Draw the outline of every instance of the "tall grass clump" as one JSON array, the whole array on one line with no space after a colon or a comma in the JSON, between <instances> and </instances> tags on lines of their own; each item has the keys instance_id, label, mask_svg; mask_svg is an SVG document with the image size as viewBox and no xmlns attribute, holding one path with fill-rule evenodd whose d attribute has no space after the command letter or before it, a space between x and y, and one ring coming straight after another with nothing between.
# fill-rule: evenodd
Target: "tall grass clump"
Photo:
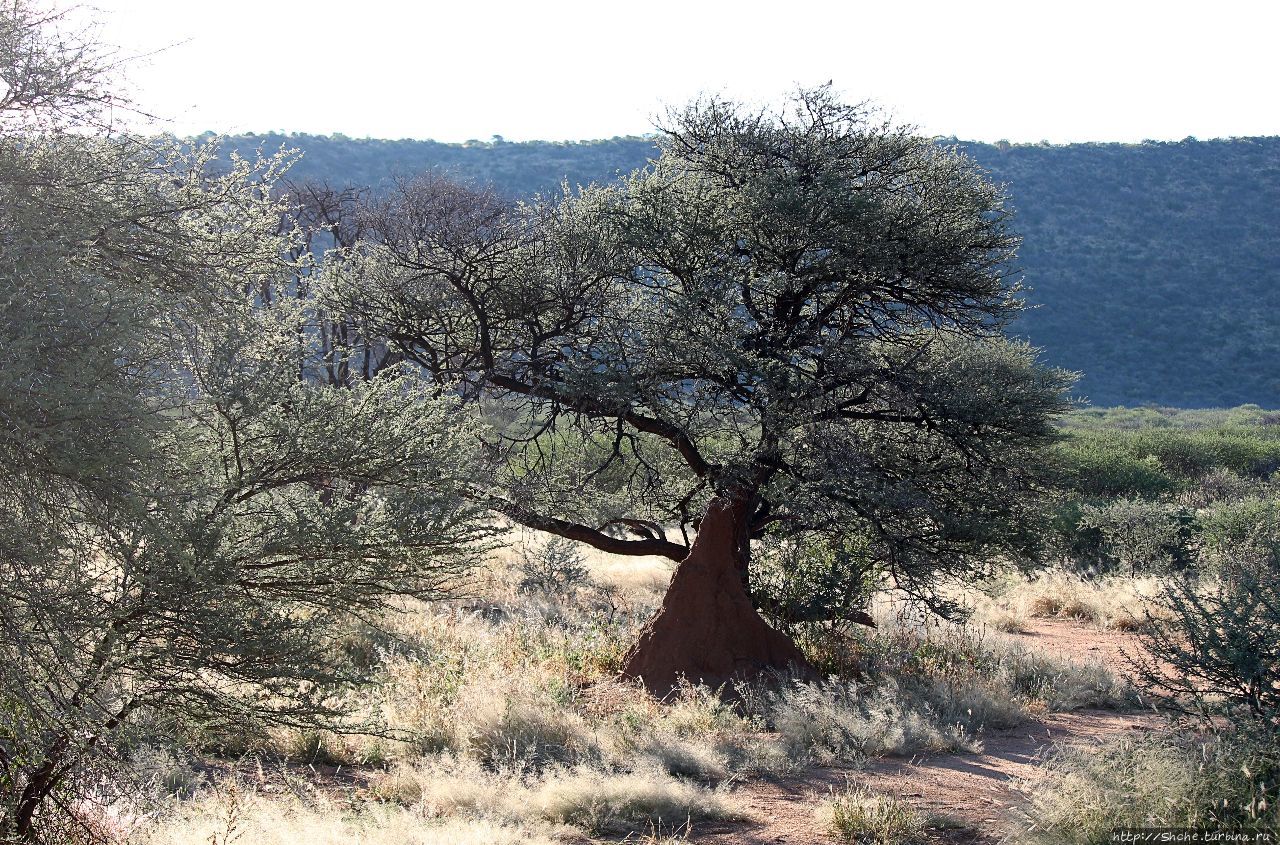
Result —
<instances>
[{"instance_id":1,"label":"tall grass clump","mask_svg":"<svg viewBox=\"0 0 1280 845\"><path fill-rule=\"evenodd\" d=\"M841 840L859 845L911 845L922 841L926 826L926 820L907 804L891 796L875 795L861 787L849 787L840 793L835 793L820 807L818 815L828 829Z\"/></svg>"},{"instance_id":2,"label":"tall grass clump","mask_svg":"<svg viewBox=\"0 0 1280 845\"><path fill-rule=\"evenodd\" d=\"M1280 833L1280 756L1275 745L1238 732L1201 736L1177 733L1157 733L1102 745L1061 749L1046 762L1043 778L1032 786L1019 840L1046 845L1090 845L1111 842L1111 830L1124 827L1237 828Z\"/></svg>"},{"instance_id":3,"label":"tall grass clump","mask_svg":"<svg viewBox=\"0 0 1280 845\"><path fill-rule=\"evenodd\" d=\"M641 832L652 827L671 828L693 821L737 819L744 817L721 788L712 788L673 776L655 766L635 765L625 769L602 766L552 766L536 769L525 766L486 767L473 760L445 755L399 766L372 786L375 796L414 810L426 818L468 818L533 828L564 826L592 834Z\"/></svg>"}]
</instances>

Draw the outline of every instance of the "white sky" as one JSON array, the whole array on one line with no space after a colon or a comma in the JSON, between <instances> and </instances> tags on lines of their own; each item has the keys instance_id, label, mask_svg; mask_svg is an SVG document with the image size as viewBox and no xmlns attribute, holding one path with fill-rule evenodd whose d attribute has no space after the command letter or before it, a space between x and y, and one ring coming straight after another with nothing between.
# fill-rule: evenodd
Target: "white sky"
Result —
<instances>
[{"instance_id":1,"label":"white sky","mask_svg":"<svg viewBox=\"0 0 1280 845\"><path fill-rule=\"evenodd\" d=\"M926 133L976 140L1041 141L1176 139L1280 134L1280 0L1167 0L1000 0L868 2L653 0L627 2L426 0L422 2L250 0L86 0L102 11L105 39L136 53L173 45L128 73L137 102L171 121L165 128L181 134L273 130L458 141L501 135L509 140L597 138L648 132L654 115L703 91L720 91L741 99L773 101L797 84L834 83L850 99L871 99Z\"/></svg>"}]
</instances>

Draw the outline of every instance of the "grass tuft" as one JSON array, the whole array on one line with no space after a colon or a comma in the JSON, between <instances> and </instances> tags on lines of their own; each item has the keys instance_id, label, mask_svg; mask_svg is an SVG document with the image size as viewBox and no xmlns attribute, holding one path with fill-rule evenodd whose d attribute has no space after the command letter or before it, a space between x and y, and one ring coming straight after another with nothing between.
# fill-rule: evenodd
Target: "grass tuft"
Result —
<instances>
[{"instance_id":1,"label":"grass tuft","mask_svg":"<svg viewBox=\"0 0 1280 845\"><path fill-rule=\"evenodd\" d=\"M909 845L922 841L926 827L926 820L907 804L891 796L876 795L862 787L850 786L841 793L832 793L831 797L818 812L826 822L829 830L842 840L860 845Z\"/></svg>"}]
</instances>

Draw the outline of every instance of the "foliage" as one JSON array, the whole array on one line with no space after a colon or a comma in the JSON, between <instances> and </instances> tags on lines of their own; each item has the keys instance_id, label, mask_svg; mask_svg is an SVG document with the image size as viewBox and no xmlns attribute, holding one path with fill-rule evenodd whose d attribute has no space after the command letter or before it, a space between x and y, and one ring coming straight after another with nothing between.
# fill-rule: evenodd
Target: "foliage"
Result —
<instances>
[{"instance_id":1,"label":"foliage","mask_svg":"<svg viewBox=\"0 0 1280 845\"><path fill-rule=\"evenodd\" d=\"M1247 428L1280 424L1279 412L1266 410L1255 404L1246 404L1231 408L1181 408L1154 406L1130 407L1092 407L1075 409L1060 420L1060 426L1071 431L1129 430L1152 428L1174 428L1182 430L1193 430L1223 428Z\"/></svg>"},{"instance_id":2,"label":"foliage","mask_svg":"<svg viewBox=\"0 0 1280 845\"><path fill-rule=\"evenodd\" d=\"M1197 520L1202 540L1202 552L1208 570L1231 578L1238 572L1263 568L1270 564L1272 568L1280 567L1280 498L1251 495L1214 503L1199 512Z\"/></svg>"},{"instance_id":3,"label":"foliage","mask_svg":"<svg viewBox=\"0 0 1280 845\"><path fill-rule=\"evenodd\" d=\"M1046 540L1079 566L1094 572L1112 567L1121 557L1127 567L1197 565L1214 572L1236 556L1264 552L1272 532L1269 514L1275 495L1270 477L1280 466L1280 428L1267 422L1266 411L1249 406L1223 411L1178 412L1149 409L1138 425L1126 408L1073 412L1060 420L1064 437L1052 447L1051 464L1055 485L1061 493Z\"/></svg>"},{"instance_id":4,"label":"foliage","mask_svg":"<svg viewBox=\"0 0 1280 845\"><path fill-rule=\"evenodd\" d=\"M430 176L399 184L370 211L371 235L335 272L330 307L362 318L439 382L459 381L466 395L511 422L489 439L495 460L488 502L517 522L617 552L685 557L695 527L714 499L732 510L734 524L756 537L772 526L871 539L868 556L900 586L934 600L937 579L985 567L992 555L1033 546L1038 457L1070 376L1038 365L1034 349L1004 340L1000 330L1019 305L1006 275L1015 240L1005 228L1002 197L970 161L820 90L801 91L782 110L756 115L729 101L707 99L673 115L658 159L623 182L512 208L494 195Z\"/></svg>"},{"instance_id":5,"label":"foliage","mask_svg":"<svg viewBox=\"0 0 1280 845\"><path fill-rule=\"evenodd\" d=\"M1136 497L1144 499L1157 499L1176 490L1176 482L1165 470L1154 455L1136 455L1122 444L1110 439L1074 434L1055 446L1054 463L1058 485L1085 499L1103 499L1115 497Z\"/></svg>"},{"instance_id":6,"label":"foliage","mask_svg":"<svg viewBox=\"0 0 1280 845\"><path fill-rule=\"evenodd\" d=\"M145 727L162 735L192 721L208 728L270 724L346 726L343 694L369 675L333 645L353 618L382 612L396 596L436 596L451 575L470 565L486 532L462 497L474 429L453 399L393 369L341 392L322 385L305 338L315 315L304 298L265 304L258 292L288 282L291 233L278 231L282 208L267 195L285 161L235 162L231 172L209 178L213 150L185 150L92 131L90 81L73 63L97 55L90 44L80 51L41 29L48 21L20 2L0 10L0 48L15 30L26 53L0 52L0 76L15 81L0 116L19 111L19 120L0 122L0 277L4 291L0 338L8 362L0 375L0 463L6 478L0 506L0 839L64 841L94 833L77 808L86 788L119 787L121 778L102 774Z\"/></svg>"},{"instance_id":7,"label":"foliage","mask_svg":"<svg viewBox=\"0 0 1280 845\"><path fill-rule=\"evenodd\" d=\"M1135 496L1152 499L1185 487L1215 469L1226 469L1244 477L1263 478L1280 467L1280 428L1260 425L1215 425L1194 429L1152 427L1139 429L1069 428L1069 435L1057 448L1061 483L1086 497Z\"/></svg>"},{"instance_id":8,"label":"foliage","mask_svg":"<svg viewBox=\"0 0 1280 845\"><path fill-rule=\"evenodd\" d=\"M1246 566L1213 584L1197 584L1184 580L1171 580L1156 601L1163 615L1138 633L1146 655L1136 658L1144 687L1174 709L1193 712L1207 718L1216 712L1224 712L1243 728L1275 738L1280 735L1280 579L1274 559L1267 564Z\"/></svg>"},{"instance_id":9,"label":"foliage","mask_svg":"<svg viewBox=\"0 0 1280 845\"><path fill-rule=\"evenodd\" d=\"M1179 558L1186 557L1181 545L1182 527L1179 511L1166 505L1135 499L1119 499L1102 506L1084 506L1079 528L1096 530L1101 534L1107 551L1130 575L1168 570Z\"/></svg>"},{"instance_id":10,"label":"foliage","mask_svg":"<svg viewBox=\"0 0 1280 845\"><path fill-rule=\"evenodd\" d=\"M867 610L871 597L881 583L883 573L875 565L870 543L864 538L850 537L830 541L818 536L782 538L768 535L752 557L751 579L753 596L762 615L776 628L789 631L801 626L828 623L834 625L852 622L864 624L870 620Z\"/></svg>"},{"instance_id":11,"label":"foliage","mask_svg":"<svg viewBox=\"0 0 1280 845\"><path fill-rule=\"evenodd\" d=\"M570 597L582 586L590 581L589 573L584 564L584 558L576 543L561 537L552 536L545 539L539 544L526 544L520 549L517 567L522 577L518 587L523 591Z\"/></svg>"}]
</instances>

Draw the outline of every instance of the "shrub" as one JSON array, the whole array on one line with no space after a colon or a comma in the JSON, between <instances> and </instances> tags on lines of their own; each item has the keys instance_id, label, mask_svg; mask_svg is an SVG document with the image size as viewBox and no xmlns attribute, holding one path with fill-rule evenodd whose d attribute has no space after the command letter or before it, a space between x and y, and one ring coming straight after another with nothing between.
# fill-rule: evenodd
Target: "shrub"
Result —
<instances>
[{"instance_id":1,"label":"shrub","mask_svg":"<svg viewBox=\"0 0 1280 845\"><path fill-rule=\"evenodd\" d=\"M1243 567L1276 566L1280 559L1280 499L1251 496L1239 500L1218 502L1200 512L1197 518L1202 539L1202 555L1208 568L1212 571L1229 574Z\"/></svg>"},{"instance_id":2,"label":"shrub","mask_svg":"<svg viewBox=\"0 0 1280 845\"><path fill-rule=\"evenodd\" d=\"M564 838L509 821L478 818L424 818L420 812L394 805L370 803L358 808L343 808L321 800L308 802L237 793L233 800L213 796L175 808L126 840L141 845L289 845L304 843L308 845L458 845L558 845Z\"/></svg>"},{"instance_id":3,"label":"shrub","mask_svg":"<svg viewBox=\"0 0 1280 845\"><path fill-rule=\"evenodd\" d=\"M1171 580L1157 600L1164 616L1138 634L1148 657L1135 658L1143 687L1173 708L1206 716L1221 711L1248 730L1263 730L1274 735L1280 732L1280 574L1268 567L1247 567L1209 588L1185 579Z\"/></svg>"},{"instance_id":4,"label":"shrub","mask_svg":"<svg viewBox=\"0 0 1280 845\"><path fill-rule=\"evenodd\" d=\"M1135 703L1130 689L1099 665L1081 665L1036 654L1016 645L990 639L970 628L950 625L929 630L887 627L865 637L860 646L863 681L789 682L772 689L738 687L746 713L777 731L789 758L827 763L854 761L870 756L930 751L977 750L981 732L988 727L1011 727L1044 709L1066 710L1084 707L1124 707Z\"/></svg>"},{"instance_id":5,"label":"shrub","mask_svg":"<svg viewBox=\"0 0 1280 845\"><path fill-rule=\"evenodd\" d=\"M1085 506L1082 510L1080 525L1081 529L1095 529L1102 535L1108 552L1131 574L1167 570L1177 561L1185 559L1186 555L1183 539L1183 522L1180 512L1169 505L1137 499L1121 499L1102 506Z\"/></svg>"},{"instance_id":6,"label":"shrub","mask_svg":"<svg viewBox=\"0 0 1280 845\"><path fill-rule=\"evenodd\" d=\"M567 824L596 833L632 833L656 827L669 828L692 821L742 818L723 793L642 766L629 770L595 766L552 766L540 772L518 766L484 767L472 760L444 755L412 766L400 766L374 784L375 796L417 809L430 818L468 816L515 824Z\"/></svg>"},{"instance_id":7,"label":"shrub","mask_svg":"<svg viewBox=\"0 0 1280 845\"><path fill-rule=\"evenodd\" d=\"M1054 452L1057 481L1060 486L1084 498L1107 498L1121 496L1155 499L1172 492L1176 487L1176 482L1153 456L1133 454L1116 433L1110 432L1103 434L1076 434L1056 446Z\"/></svg>"},{"instance_id":8,"label":"shrub","mask_svg":"<svg viewBox=\"0 0 1280 845\"><path fill-rule=\"evenodd\" d=\"M1255 480L1244 478L1229 469L1215 468L1199 478L1178 495L1179 503L1194 510L1208 507L1218 502L1245 498L1260 484Z\"/></svg>"},{"instance_id":9,"label":"shrub","mask_svg":"<svg viewBox=\"0 0 1280 845\"><path fill-rule=\"evenodd\" d=\"M553 596L572 597L576 591L590 582L590 576L583 556L575 542L559 536L552 536L540 543L523 545L516 566L521 576L518 590L528 593L541 593Z\"/></svg>"},{"instance_id":10,"label":"shrub","mask_svg":"<svg viewBox=\"0 0 1280 845\"><path fill-rule=\"evenodd\" d=\"M770 536L752 556L751 568L752 595L762 614L773 626L793 634L800 628L818 623L868 622L870 618L866 611L872 594L880 581L881 569L875 562L870 545L860 538L831 541L818 536L781 539Z\"/></svg>"},{"instance_id":11,"label":"shrub","mask_svg":"<svg viewBox=\"0 0 1280 845\"><path fill-rule=\"evenodd\" d=\"M797 681L776 691L762 691L762 710L768 722L778 733L789 758L826 764L859 761L870 756L934 751L977 750L978 744L959 724L944 722L925 700L908 694L892 682L883 683L879 688L865 688L853 683L814 683Z\"/></svg>"},{"instance_id":12,"label":"shrub","mask_svg":"<svg viewBox=\"0 0 1280 845\"><path fill-rule=\"evenodd\" d=\"M1085 499L1132 497L1154 500L1175 492L1216 470L1227 470L1245 478L1263 478L1280 467L1280 434L1273 426L1243 425L1220 421L1211 427L1192 430L1173 428L1144 428L1136 430L1075 430L1054 449L1058 485Z\"/></svg>"}]
</instances>

